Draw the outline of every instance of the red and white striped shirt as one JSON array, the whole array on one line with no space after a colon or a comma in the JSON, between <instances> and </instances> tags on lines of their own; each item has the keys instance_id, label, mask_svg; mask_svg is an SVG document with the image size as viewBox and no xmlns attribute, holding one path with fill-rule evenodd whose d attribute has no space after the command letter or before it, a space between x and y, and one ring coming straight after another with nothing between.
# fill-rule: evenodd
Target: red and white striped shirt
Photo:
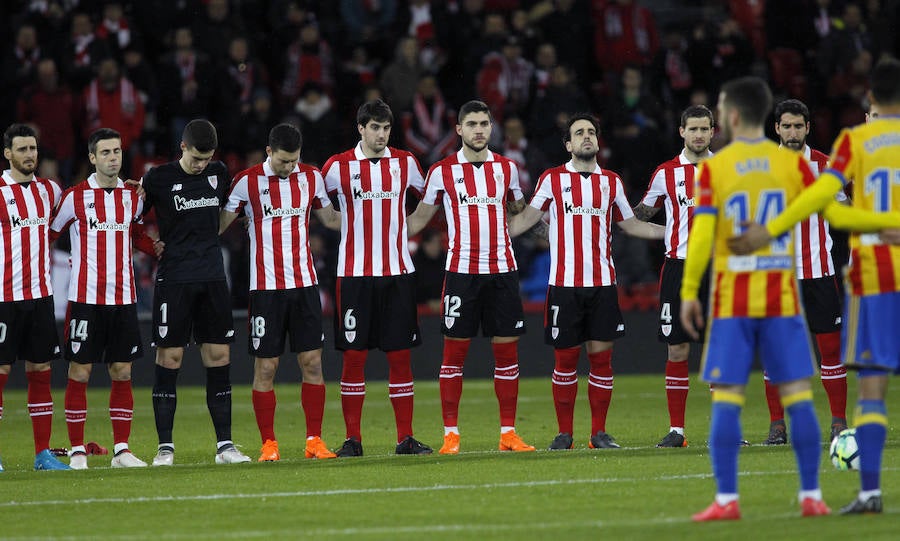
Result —
<instances>
[{"instance_id":1,"label":"red and white striped shirt","mask_svg":"<svg viewBox=\"0 0 900 541\"><path fill-rule=\"evenodd\" d=\"M317 277L308 239L309 210L327 207L330 203L320 171L310 165L298 164L287 178L279 178L272 170L268 160L238 174L231 185L224 210L237 213L242 207L250 220L250 290L281 290L312 286L317 284Z\"/></svg>"},{"instance_id":2,"label":"red and white striped shirt","mask_svg":"<svg viewBox=\"0 0 900 541\"><path fill-rule=\"evenodd\" d=\"M652 177L647 190L641 201L644 206L655 207L664 206L666 214L666 235L665 239L666 257L676 259L686 258L688 234L693 217L694 207L694 177L697 167L688 160L683 150L678 156L658 166ZM711 151L706 156L712 156Z\"/></svg>"},{"instance_id":3,"label":"red and white striped shirt","mask_svg":"<svg viewBox=\"0 0 900 541\"><path fill-rule=\"evenodd\" d=\"M414 272L414 266L408 249L406 215L406 194L408 188L414 188L420 196L425 188L421 167L413 155L406 151L386 147L382 158L374 159L366 158L359 143L356 147L331 157L323 168L326 190L331 194L336 193L341 207L342 236L338 254L337 276L392 276Z\"/></svg>"},{"instance_id":4,"label":"red and white striped shirt","mask_svg":"<svg viewBox=\"0 0 900 541\"><path fill-rule=\"evenodd\" d=\"M446 267L447 271L466 274L494 274L515 271L517 267L508 233L506 202L510 200L521 200L523 196L519 183L518 168L514 161L487 150L487 160L479 165L468 162L461 150L433 165L429 172L423 202L436 206L441 195L448 225L449 245Z\"/></svg>"},{"instance_id":5,"label":"red and white striped shirt","mask_svg":"<svg viewBox=\"0 0 900 541\"><path fill-rule=\"evenodd\" d=\"M798 279L811 279L834 275L835 271L831 253L832 243L828 223L818 214L813 213L809 218L798 223L795 227L794 235L795 241L796 275ZM809 163L813 174L817 177L827 166L828 156L821 152L811 149L807 144L803 151L804 156ZM846 200L846 195L839 191L837 201Z\"/></svg>"},{"instance_id":6,"label":"red and white striped shirt","mask_svg":"<svg viewBox=\"0 0 900 541\"><path fill-rule=\"evenodd\" d=\"M0 178L0 250L0 282L2 286L0 302L8 302L35 299L52 295L48 231L52 215L59 201L62 189L52 180L36 177L25 186L21 185L13 179L9 170L5 170Z\"/></svg>"},{"instance_id":7,"label":"red and white striped shirt","mask_svg":"<svg viewBox=\"0 0 900 541\"><path fill-rule=\"evenodd\" d=\"M71 259L72 269L68 292L68 300L80 303L98 305L128 305L136 302L132 253L131 227L134 222L139 221L143 210L143 203L134 190L128 187L119 179L115 188L108 191L98 185L95 173L82 182L65 191L58 211L51 225L52 231L61 232L71 224L70 233L72 255Z\"/></svg>"},{"instance_id":8,"label":"red and white striped shirt","mask_svg":"<svg viewBox=\"0 0 900 541\"><path fill-rule=\"evenodd\" d=\"M550 240L551 262L549 278L549 285L564 287L589 287L614 285L616 281L615 270L612 257L611 230L613 221L621 221L634 216L619 175L611 171L602 169L598 166L587 177L576 171L571 161L563 165L547 170L541 175L530 204L533 208L550 213Z\"/></svg>"}]
</instances>

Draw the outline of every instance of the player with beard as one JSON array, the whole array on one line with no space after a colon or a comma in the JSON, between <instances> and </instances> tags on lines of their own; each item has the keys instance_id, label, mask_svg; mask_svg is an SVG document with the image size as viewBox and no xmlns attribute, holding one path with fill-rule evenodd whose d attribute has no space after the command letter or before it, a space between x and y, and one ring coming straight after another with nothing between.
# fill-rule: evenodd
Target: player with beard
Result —
<instances>
[{"instance_id":1,"label":"player with beard","mask_svg":"<svg viewBox=\"0 0 900 541\"><path fill-rule=\"evenodd\" d=\"M58 461L49 450L53 408L51 392L51 361L61 356L55 320L50 276L49 227L52 215L60 200L61 188L53 181L34 176L38 160L37 134L31 127L21 124L12 124L3 135L3 152L11 167L0 175L0 193L3 203L0 207L0 238L4 247L0 254L0 361L0 418L2 418L2 391L8 379L12 364L19 360L25 361L25 371L28 384L27 405L32 424L35 452L34 470L66 470L70 467Z\"/></svg>"},{"instance_id":2,"label":"player with beard","mask_svg":"<svg viewBox=\"0 0 900 541\"><path fill-rule=\"evenodd\" d=\"M565 164L546 171L541 175L531 201L522 213L510 218L509 236L519 235L538 223L545 212L550 212L549 235L551 251L550 280L545 306L545 342L554 347L555 365L552 377L553 395L559 430L549 448L553 450L573 449L573 421L577 387L577 364L584 345L590 364L588 393L591 415L590 448L619 448L613 437L606 432L606 423L613 387L612 351L614 340L624 335L625 326L618 302L615 269L611 254L612 225L615 221L626 233L648 239L662 239L666 230L662 226L636 220L626 197L622 181L618 174L601 168L597 162L599 124L592 115L578 114L568 120L563 142L572 159Z\"/></svg>"},{"instance_id":3,"label":"player with beard","mask_svg":"<svg viewBox=\"0 0 900 541\"><path fill-rule=\"evenodd\" d=\"M795 226L796 272L805 316L818 348L820 360L820 377L828 398L831 412L830 439L846 429L847 373L840 356L841 303L835 268L831 253L832 241L828 223L818 214L813 214ZM802 153L816 176L827 167L828 156L811 148L806 143L810 128L808 107L795 98L780 102L775 108L775 130L783 146ZM776 387L765 377L766 396L770 415L770 430L764 445L785 445L788 440L783 408ZM846 196L839 191L837 201L846 201Z\"/></svg>"},{"instance_id":4,"label":"player with beard","mask_svg":"<svg viewBox=\"0 0 900 541\"><path fill-rule=\"evenodd\" d=\"M687 240L694 213L694 179L699 163L712 155L709 148L713 133L713 116L711 111L702 104L688 107L682 114L679 132L684 141L684 148L679 155L659 166L652 176L647 191L641 201L633 210L639 220L649 221L664 205L666 212L666 252L659 283L660 309L658 339L667 344L667 359L665 373L665 388L671 429L656 447L688 447L684 432L686 403L689 390L689 372L688 359L691 339L680 323L680 291L687 248ZM703 280L700 297L705 300L708 296L708 279Z\"/></svg>"},{"instance_id":5,"label":"player with beard","mask_svg":"<svg viewBox=\"0 0 900 541\"><path fill-rule=\"evenodd\" d=\"M462 149L432 166L427 176L424 198L406 222L409 235L415 235L429 222L442 202L449 231L449 242L442 308L442 333L445 337L443 359L439 377L444 433L440 454L458 454L460 447L458 413L462 387L463 367L470 343L480 327L484 336L490 336L495 360L494 385L500 412L500 451L534 451L534 447L524 442L514 429L518 396L518 337L526 332L520 293L517 266L507 229L507 203L511 214L520 212L525 204L519 184L519 173L516 163L487 149L493 125L490 110L485 103L473 100L460 107L456 129L462 140Z\"/></svg>"},{"instance_id":6,"label":"player with beard","mask_svg":"<svg viewBox=\"0 0 900 541\"><path fill-rule=\"evenodd\" d=\"M341 401L346 430L346 440L336 454L340 457L362 456L361 417L366 392L365 367L369 350L377 348L385 352L389 368L389 397L394 411L397 442L395 454L431 454L433 449L413 438L414 387L410 350L421 342L417 318L415 269L407 246L406 213L407 191L412 190L419 196L424 190L424 180L419 163L411 153L387 146L393 122L393 114L389 106L379 99L361 104L357 113L357 129L361 141L353 148L331 157L322 169L328 193L336 195L341 207L341 241L338 253L335 320L335 346L344 353L341 380Z\"/></svg>"},{"instance_id":7,"label":"player with beard","mask_svg":"<svg viewBox=\"0 0 900 541\"><path fill-rule=\"evenodd\" d=\"M206 400L217 438L215 462L221 464L250 462L250 458L236 449L231 436L230 344L234 339L231 305L218 232L220 207L224 205L230 181L224 162L212 161L218 142L216 129L209 121L197 119L188 123L183 132L180 159L151 169L143 177L142 184L146 194L145 213L155 207L161 241L165 243L165 249L159 263L154 294L153 317L153 340L157 347L153 402L159 445L153 466L171 466L174 462L173 424L177 402L176 383L185 348L192 338L199 346L202 363L206 370Z\"/></svg>"}]
</instances>

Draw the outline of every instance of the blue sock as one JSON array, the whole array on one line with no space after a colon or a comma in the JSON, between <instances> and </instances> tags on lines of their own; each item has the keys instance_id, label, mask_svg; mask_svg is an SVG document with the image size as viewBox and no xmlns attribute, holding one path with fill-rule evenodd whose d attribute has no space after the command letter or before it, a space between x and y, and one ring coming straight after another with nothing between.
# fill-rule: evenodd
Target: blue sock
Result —
<instances>
[{"instance_id":1,"label":"blue sock","mask_svg":"<svg viewBox=\"0 0 900 541\"><path fill-rule=\"evenodd\" d=\"M722 494L737 494L737 470L739 443L741 436L741 428L740 421L741 405L728 401L717 400L718 391L714 391L710 432L710 454L713 472L717 483L717 493Z\"/></svg>"},{"instance_id":2,"label":"blue sock","mask_svg":"<svg viewBox=\"0 0 900 541\"><path fill-rule=\"evenodd\" d=\"M821 441L820 430L812 400L800 400L785 408L790 418L790 428L792 436L792 445L797 461L800 478L801 490L815 490L819 488L818 475L821 456Z\"/></svg>"},{"instance_id":3,"label":"blue sock","mask_svg":"<svg viewBox=\"0 0 900 541\"><path fill-rule=\"evenodd\" d=\"M861 488L864 491L880 489L880 474L883 450L885 444L887 420L886 407L883 400L859 400L857 405L855 422L856 426L856 438L860 453L860 470Z\"/></svg>"}]
</instances>

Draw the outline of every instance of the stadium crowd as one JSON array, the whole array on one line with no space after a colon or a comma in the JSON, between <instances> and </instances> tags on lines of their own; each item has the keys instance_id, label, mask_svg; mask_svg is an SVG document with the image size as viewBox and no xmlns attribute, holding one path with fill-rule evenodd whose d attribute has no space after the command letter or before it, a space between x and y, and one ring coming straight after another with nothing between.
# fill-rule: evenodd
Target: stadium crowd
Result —
<instances>
[{"instance_id":1,"label":"stadium crowd","mask_svg":"<svg viewBox=\"0 0 900 541\"><path fill-rule=\"evenodd\" d=\"M357 140L354 118L359 103L381 96L397 115L390 145L412 151L425 168L457 148L455 109L476 95L490 106L496 124L490 147L520 163L524 193L529 196L540 173L568 157L559 143L565 120L572 112L591 111L602 119L600 163L622 175L631 204L637 204L656 165L677 152L683 141L676 135L680 113L688 104L709 104L724 81L747 73L767 76L777 96L802 99L812 108L811 146L827 149L841 127L863 121L867 72L880 56L897 54L898 42L890 30L898 18L898 1L809 0L792 2L736 0L470 0L430 1L180 0L175 1L25 0L2 3L0 14L5 26L0 91L0 126L22 121L38 128L41 146L40 175L60 180L64 188L87 176L89 166L82 153L88 133L103 125L123 134L124 176L138 178L150 167L176 157L183 127L193 118L209 118L220 134L219 154L232 174L263 158L262 141L270 127L282 120L299 126L304 134L303 162L318 166ZM622 237L614 242L619 282L625 291L654 291L663 252L662 244ZM547 269L546 245L524 237L515 244L526 299L542 301ZM226 237L234 306L246 307L248 250L246 237L232 230ZM335 233L317 227L311 235L325 292L332 289L338 239ZM152 284L152 260L138 254L139 285L145 290ZM148 310L149 294L141 294L142 307Z\"/></svg>"}]
</instances>

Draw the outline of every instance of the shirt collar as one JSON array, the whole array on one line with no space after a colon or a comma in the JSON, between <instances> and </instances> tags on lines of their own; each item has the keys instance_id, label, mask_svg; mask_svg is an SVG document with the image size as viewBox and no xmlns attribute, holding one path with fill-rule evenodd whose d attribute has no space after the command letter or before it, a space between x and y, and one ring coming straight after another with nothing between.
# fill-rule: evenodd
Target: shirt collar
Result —
<instances>
[{"instance_id":1,"label":"shirt collar","mask_svg":"<svg viewBox=\"0 0 900 541\"><path fill-rule=\"evenodd\" d=\"M366 157L362 149L362 144L360 140L357 144L354 150L354 155L357 160L366 160L371 158ZM392 156L390 151L390 147L386 146L381 157L377 158L391 158Z\"/></svg>"},{"instance_id":2,"label":"shirt collar","mask_svg":"<svg viewBox=\"0 0 900 541\"><path fill-rule=\"evenodd\" d=\"M270 177L277 176L272 169L270 162L271 158L267 157L266 161L263 164L263 170L265 176ZM292 168L291 174L299 172L299 164L295 164L293 170Z\"/></svg>"}]
</instances>

